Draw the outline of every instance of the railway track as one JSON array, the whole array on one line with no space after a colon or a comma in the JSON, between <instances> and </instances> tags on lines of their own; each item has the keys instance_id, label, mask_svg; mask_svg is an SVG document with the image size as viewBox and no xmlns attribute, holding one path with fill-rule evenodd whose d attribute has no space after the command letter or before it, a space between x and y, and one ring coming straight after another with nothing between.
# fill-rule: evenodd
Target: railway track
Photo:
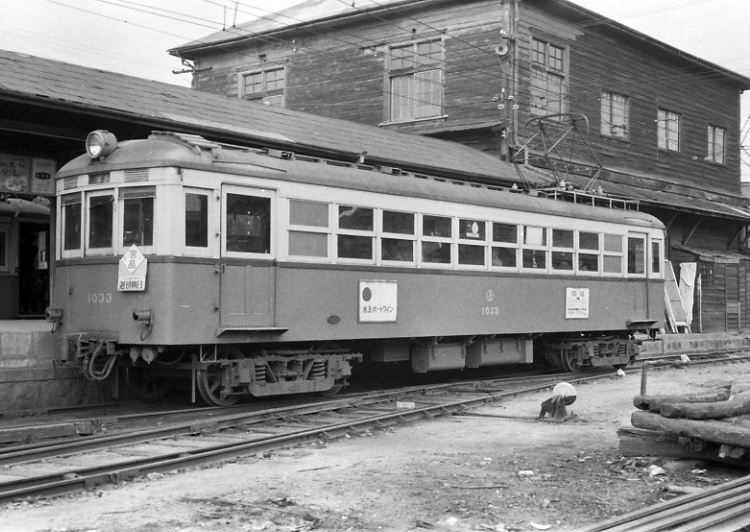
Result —
<instances>
[{"instance_id":1,"label":"railway track","mask_svg":"<svg viewBox=\"0 0 750 532\"><path fill-rule=\"evenodd\" d=\"M295 406L233 413L221 416L199 417L186 422L49 444L39 444L3 449L0 453L0 502L29 497L58 495L153 473L193 467L290 446L317 439L328 439L382 429L401 424L456 413L521 394L547 389L561 380L578 383L612 374L608 372L587 375L561 374L550 376L430 385Z\"/></svg>"}]
</instances>

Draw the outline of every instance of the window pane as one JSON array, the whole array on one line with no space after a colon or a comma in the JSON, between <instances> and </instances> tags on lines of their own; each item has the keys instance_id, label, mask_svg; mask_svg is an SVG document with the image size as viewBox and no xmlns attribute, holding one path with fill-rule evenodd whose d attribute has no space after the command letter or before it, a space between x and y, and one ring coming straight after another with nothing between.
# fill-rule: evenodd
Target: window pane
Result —
<instances>
[{"instance_id":1,"label":"window pane","mask_svg":"<svg viewBox=\"0 0 750 532\"><path fill-rule=\"evenodd\" d=\"M270 93L274 91L279 91L284 89L285 85L285 74L284 69L279 69L266 72L266 92Z\"/></svg>"},{"instance_id":2,"label":"window pane","mask_svg":"<svg viewBox=\"0 0 750 532\"><path fill-rule=\"evenodd\" d=\"M563 71L563 59L564 49L560 47L550 44L548 47L548 67L559 71Z\"/></svg>"},{"instance_id":3,"label":"window pane","mask_svg":"<svg viewBox=\"0 0 750 532\"><path fill-rule=\"evenodd\" d=\"M414 76L411 74L402 76L395 76L391 78L391 121L405 120L413 118L413 106L415 98L414 91Z\"/></svg>"},{"instance_id":4,"label":"window pane","mask_svg":"<svg viewBox=\"0 0 750 532\"><path fill-rule=\"evenodd\" d=\"M395 70L408 68L412 68L414 63L414 54L413 45L409 45L400 47L395 47L391 48L391 57L390 66L392 70Z\"/></svg>"},{"instance_id":5,"label":"window pane","mask_svg":"<svg viewBox=\"0 0 750 532\"><path fill-rule=\"evenodd\" d=\"M342 229L352 230L373 231L373 209L348 206L343 206L339 206L339 228Z\"/></svg>"},{"instance_id":6,"label":"window pane","mask_svg":"<svg viewBox=\"0 0 750 532\"><path fill-rule=\"evenodd\" d=\"M154 197L146 197L148 198L126 199L124 203L123 236L123 245L130 245L134 244L138 245L147 246L153 245L153 209Z\"/></svg>"},{"instance_id":7,"label":"window pane","mask_svg":"<svg viewBox=\"0 0 750 532\"><path fill-rule=\"evenodd\" d=\"M430 236L450 238L452 235L451 218L426 215L423 218L423 236Z\"/></svg>"},{"instance_id":8,"label":"window pane","mask_svg":"<svg viewBox=\"0 0 750 532\"><path fill-rule=\"evenodd\" d=\"M559 270L573 270L573 252L562 252L552 251L552 259L551 263L552 269Z\"/></svg>"},{"instance_id":9,"label":"window pane","mask_svg":"<svg viewBox=\"0 0 750 532\"><path fill-rule=\"evenodd\" d=\"M422 242L422 260L427 263L440 263L451 264L451 246L448 244L433 242Z\"/></svg>"},{"instance_id":10,"label":"window pane","mask_svg":"<svg viewBox=\"0 0 750 532\"><path fill-rule=\"evenodd\" d=\"M328 227L328 205L324 203L311 202L307 201L290 200L290 224L318 227Z\"/></svg>"},{"instance_id":11,"label":"window pane","mask_svg":"<svg viewBox=\"0 0 750 532\"><path fill-rule=\"evenodd\" d=\"M208 247L208 196L203 194L198 194L186 193L185 220L185 245L193 247Z\"/></svg>"},{"instance_id":12,"label":"window pane","mask_svg":"<svg viewBox=\"0 0 750 532\"><path fill-rule=\"evenodd\" d=\"M546 246L546 232L544 228L540 227L528 226L524 226L524 244L532 246Z\"/></svg>"},{"instance_id":13,"label":"window pane","mask_svg":"<svg viewBox=\"0 0 750 532\"><path fill-rule=\"evenodd\" d=\"M328 235L320 233L311 233L296 231L289 231L289 255L294 256L323 257L327 257L327 251Z\"/></svg>"},{"instance_id":14,"label":"window pane","mask_svg":"<svg viewBox=\"0 0 750 532\"><path fill-rule=\"evenodd\" d=\"M486 241L486 225L484 221L461 219L459 221L459 238L473 240Z\"/></svg>"},{"instance_id":15,"label":"window pane","mask_svg":"<svg viewBox=\"0 0 750 532\"><path fill-rule=\"evenodd\" d=\"M388 233L405 234L414 235L414 214L410 213L391 211L383 211L382 215L383 231Z\"/></svg>"},{"instance_id":16,"label":"window pane","mask_svg":"<svg viewBox=\"0 0 750 532\"><path fill-rule=\"evenodd\" d=\"M372 248L373 237L348 235L338 235L338 258L365 259L372 259L373 255Z\"/></svg>"},{"instance_id":17,"label":"window pane","mask_svg":"<svg viewBox=\"0 0 750 532\"><path fill-rule=\"evenodd\" d=\"M517 262L516 257L516 251L514 248L494 247L492 250L492 265L500 267L516 267Z\"/></svg>"},{"instance_id":18,"label":"window pane","mask_svg":"<svg viewBox=\"0 0 750 532\"><path fill-rule=\"evenodd\" d=\"M0 268L5 268L8 266L7 261L7 241L6 243L7 236L7 232L3 230L0 233Z\"/></svg>"},{"instance_id":19,"label":"window pane","mask_svg":"<svg viewBox=\"0 0 750 532\"><path fill-rule=\"evenodd\" d=\"M441 115L442 103L442 97L441 74L441 70L431 70L426 72L419 72L414 74L414 87L415 91L414 100L414 118L423 118Z\"/></svg>"},{"instance_id":20,"label":"window pane","mask_svg":"<svg viewBox=\"0 0 750 532\"><path fill-rule=\"evenodd\" d=\"M112 246L113 212L113 196L98 196L90 198L89 211L89 247L94 248L106 248Z\"/></svg>"},{"instance_id":21,"label":"window pane","mask_svg":"<svg viewBox=\"0 0 750 532\"><path fill-rule=\"evenodd\" d=\"M64 205L63 211L63 249L68 250L77 249L81 249L81 216L82 212L81 203L71 203Z\"/></svg>"},{"instance_id":22,"label":"window pane","mask_svg":"<svg viewBox=\"0 0 750 532\"><path fill-rule=\"evenodd\" d=\"M270 250L271 203L270 198L259 197L235 194L227 194L226 240L226 251L269 254Z\"/></svg>"},{"instance_id":23,"label":"window pane","mask_svg":"<svg viewBox=\"0 0 750 532\"><path fill-rule=\"evenodd\" d=\"M465 245L461 244L459 247L459 264L466 265L485 265L485 246L479 246Z\"/></svg>"},{"instance_id":24,"label":"window pane","mask_svg":"<svg viewBox=\"0 0 750 532\"><path fill-rule=\"evenodd\" d=\"M255 73L253 74L249 74L244 76L244 94L249 95L251 94L263 92L263 77L262 73Z\"/></svg>"},{"instance_id":25,"label":"window pane","mask_svg":"<svg viewBox=\"0 0 750 532\"><path fill-rule=\"evenodd\" d=\"M645 273L645 241L641 238L635 238L629 237L628 240L627 267L627 273L634 274L641 274Z\"/></svg>"},{"instance_id":26,"label":"window pane","mask_svg":"<svg viewBox=\"0 0 750 532\"><path fill-rule=\"evenodd\" d=\"M523 268L533 268L546 269L546 252L539 250L523 250Z\"/></svg>"},{"instance_id":27,"label":"window pane","mask_svg":"<svg viewBox=\"0 0 750 532\"><path fill-rule=\"evenodd\" d=\"M418 43L417 46L417 59L418 65L427 65L439 63L442 59L442 41L430 41L432 42Z\"/></svg>"},{"instance_id":28,"label":"window pane","mask_svg":"<svg viewBox=\"0 0 750 532\"><path fill-rule=\"evenodd\" d=\"M598 272L598 255L586 254L581 253L579 256L579 263L578 265L579 271L585 271Z\"/></svg>"},{"instance_id":29,"label":"window pane","mask_svg":"<svg viewBox=\"0 0 750 532\"><path fill-rule=\"evenodd\" d=\"M622 273L622 258L618 256L603 256L603 271L607 273Z\"/></svg>"},{"instance_id":30,"label":"window pane","mask_svg":"<svg viewBox=\"0 0 750 532\"><path fill-rule=\"evenodd\" d=\"M517 226L508 224L497 223L493 223L493 242L517 243Z\"/></svg>"},{"instance_id":31,"label":"window pane","mask_svg":"<svg viewBox=\"0 0 750 532\"><path fill-rule=\"evenodd\" d=\"M413 262L414 258L414 245L413 241L399 239L383 238L381 244L381 256L383 260Z\"/></svg>"},{"instance_id":32,"label":"window pane","mask_svg":"<svg viewBox=\"0 0 750 532\"><path fill-rule=\"evenodd\" d=\"M593 233L579 232L579 249L595 250L599 250L599 233Z\"/></svg>"},{"instance_id":33,"label":"window pane","mask_svg":"<svg viewBox=\"0 0 750 532\"><path fill-rule=\"evenodd\" d=\"M604 234L604 251L609 252L622 252L622 237L619 235L608 234Z\"/></svg>"},{"instance_id":34,"label":"window pane","mask_svg":"<svg viewBox=\"0 0 750 532\"><path fill-rule=\"evenodd\" d=\"M659 242L652 242L652 271L655 273L659 273L661 270L662 259L661 258L661 247Z\"/></svg>"},{"instance_id":35,"label":"window pane","mask_svg":"<svg viewBox=\"0 0 750 532\"><path fill-rule=\"evenodd\" d=\"M560 248L574 248L574 235L573 231L553 229L552 235L552 243L553 247Z\"/></svg>"}]
</instances>

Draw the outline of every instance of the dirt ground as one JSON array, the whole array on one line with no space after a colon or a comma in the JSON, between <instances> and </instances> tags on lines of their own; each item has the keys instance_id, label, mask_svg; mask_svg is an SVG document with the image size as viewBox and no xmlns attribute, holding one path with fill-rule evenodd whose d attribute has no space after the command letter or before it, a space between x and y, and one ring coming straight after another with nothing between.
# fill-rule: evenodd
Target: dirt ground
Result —
<instances>
[{"instance_id":1,"label":"dirt ground","mask_svg":"<svg viewBox=\"0 0 750 532\"><path fill-rule=\"evenodd\" d=\"M704 487L741 476L747 472L696 461L658 458L623 458L618 451L617 428L630 425L634 396L640 392L640 373L603 378L593 383L576 385L577 401L567 409L576 416L565 423L537 422L540 403L551 395L547 391L484 407L470 415L445 417L325 443L315 443L199 469L149 477L59 498L0 505L0 529L4 532L92 532L303 531L310 530L333 531L485 530L489 531L568 530L669 499L668 485ZM704 391L726 383L745 388L750 384L750 363L651 371L648 381L648 393ZM661 466L663 474L652 475L652 464Z\"/></svg>"}]
</instances>

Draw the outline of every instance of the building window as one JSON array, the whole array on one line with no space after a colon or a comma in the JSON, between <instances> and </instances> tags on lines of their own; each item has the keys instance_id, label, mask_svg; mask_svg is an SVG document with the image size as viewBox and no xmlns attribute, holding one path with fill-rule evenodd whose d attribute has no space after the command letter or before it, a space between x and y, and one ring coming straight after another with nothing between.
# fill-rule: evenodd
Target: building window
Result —
<instances>
[{"instance_id":1,"label":"building window","mask_svg":"<svg viewBox=\"0 0 750 532\"><path fill-rule=\"evenodd\" d=\"M531 99L530 106L533 114L556 114L566 112L567 106L565 101L566 93L565 58L565 48L537 39L533 38L531 49Z\"/></svg>"},{"instance_id":2,"label":"building window","mask_svg":"<svg viewBox=\"0 0 750 532\"><path fill-rule=\"evenodd\" d=\"M629 98L623 95L603 90L601 100L601 133L607 136L627 140L629 136L628 133L629 111Z\"/></svg>"},{"instance_id":3,"label":"building window","mask_svg":"<svg viewBox=\"0 0 750 532\"><path fill-rule=\"evenodd\" d=\"M244 99L252 101L257 101L268 105L284 107L285 77L285 68L276 68L261 71L247 73L241 74L241 92Z\"/></svg>"},{"instance_id":4,"label":"building window","mask_svg":"<svg viewBox=\"0 0 750 532\"><path fill-rule=\"evenodd\" d=\"M405 45L393 46L389 48L389 62L388 91L390 95L389 120L393 122L437 117L442 114L443 96L442 92L443 54L443 40L434 41L416 42Z\"/></svg>"},{"instance_id":5,"label":"building window","mask_svg":"<svg viewBox=\"0 0 750 532\"><path fill-rule=\"evenodd\" d=\"M724 164L726 163L725 154L726 129L708 125L708 141L707 160L715 163Z\"/></svg>"},{"instance_id":6,"label":"building window","mask_svg":"<svg viewBox=\"0 0 750 532\"><path fill-rule=\"evenodd\" d=\"M681 116L676 113L662 109L658 109L658 145L659 149L671 151L680 151L680 146Z\"/></svg>"}]
</instances>

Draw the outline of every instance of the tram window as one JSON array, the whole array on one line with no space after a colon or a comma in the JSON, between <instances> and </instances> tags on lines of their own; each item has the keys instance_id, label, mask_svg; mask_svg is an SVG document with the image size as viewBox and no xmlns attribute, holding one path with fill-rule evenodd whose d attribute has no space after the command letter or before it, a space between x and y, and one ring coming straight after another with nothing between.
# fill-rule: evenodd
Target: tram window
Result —
<instances>
[{"instance_id":1,"label":"tram window","mask_svg":"<svg viewBox=\"0 0 750 532\"><path fill-rule=\"evenodd\" d=\"M92 196L89 200L89 235L88 244L90 248L107 248L112 247L113 215L113 203L114 199L112 195L106 195L102 196Z\"/></svg>"},{"instance_id":2,"label":"tram window","mask_svg":"<svg viewBox=\"0 0 750 532\"><path fill-rule=\"evenodd\" d=\"M574 246L574 235L573 231L565 230L553 229L552 234L552 243L553 247L558 248L565 248L572 249ZM553 258L553 268L554 266L554 256Z\"/></svg>"},{"instance_id":3,"label":"tram window","mask_svg":"<svg viewBox=\"0 0 750 532\"><path fill-rule=\"evenodd\" d=\"M294 256L321 257L327 257L328 253L328 235L325 233L314 233L298 231L289 231L289 255Z\"/></svg>"},{"instance_id":4,"label":"tram window","mask_svg":"<svg viewBox=\"0 0 750 532\"><path fill-rule=\"evenodd\" d=\"M270 254L270 230L271 202L270 198L236 194L229 193L226 200L226 250L235 252Z\"/></svg>"},{"instance_id":5,"label":"tram window","mask_svg":"<svg viewBox=\"0 0 750 532\"><path fill-rule=\"evenodd\" d=\"M603 271L606 273L622 273L622 258L619 256L613 256L605 255L603 258Z\"/></svg>"},{"instance_id":6,"label":"tram window","mask_svg":"<svg viewBox=\"0 0 750 532\"><path fill-rule=\"evenodd\" d=\"M452 237L452 220L451 218L429 215L425 215L423 218L423 235L428 236L450 238Z\"/></svg>"},{"instance_id":7,"label":"tram window","mask_svg":"<svg viewBox=\"0 0 750 532\"><path fill-rule=\"evenodd\" d=\"M63 205L62 214L63 218L62 222L63 230L63 249L68 250L81 249L81 222L82 208L80 194L72 196L64 196L62 201Z\"/></svg>"},{"instance_id":8,"label":"tram window","mask_svg":"<svg viewBox=\"0 0 750 532\"><path fill-rule=\"evenodd\" d=\"M515 225L499 223L492 223L493 231L493 242L513 243L517 243L518 239L518 235L517 226Z\"/></svg>"},{"instance_id":9,"label":"tram window","mask_svg":"<svg viewBox=\"0 0 750 532\"><path fill-rule=\"evenodd\" d=\"M538 250L525 249L523 252L523 268L542 269L546 269L546 252L542 250Z\"/></svg>"},{"instance_id":10,"label":"tram window","mask_svg":"<svg viewBox=\"0 0 750 532\"><path fill-rule=\"evenodd\" d=\"M128 246L134 244L144 246L149 246L153 245L153 234L154 200L155 190L153 188L141 190L122 190L123 198L123 244Z\"/></svg>"},{"instance_id":11,"label":"tram window","mask_svg":"<svg viewBox=\"0 0 750 532\"><path fill-rule=\"evenodd\" d=\"M428 263L451 264L451 245L447 243L435 242L422 242L422 261Z\"/></svg>"},{"instance_id":12,"label":"tram window","mask_svg":"<svg viewBox=\"0 0 750 532\"><path fill-rule=\"evenodd\" d=\"M383 260L391 261L410 262L414 262L414 245L413 241L401 239L386 238L382 238L381 243L381 256Z\"/></svg>"},{"instance_id":13,"label":"tram window","mask_svg":"<svg viewBox=\"0 0 750 532\"><path fill-rule=\"evenodd\" d=\"M492 266L501 267L510 267L515 268L517 264L516 253L516 248L496 247L492 247Z\"/></svg>"},{"instance_id":14,"label":"tram window","mask_svg":"<svg viewBox=\"0 0 750 532\"><path fill-rule=\"evenodd\" d=\"M486 224L482 221L463 219L459 219L459 238L469 240L486 241Z\"/></svg>"},{"instance_id":15,"label":"tram window","mask_svg":"<svg viewBox=\"0 0 750 532\"><path fill-rule=\"evenodd\" d=\"M568 252L552 251L551 264L552 269L556 270L560 270L571 271L573 268L573 252ZM554 231L553 233L553 240L554 238ZM571 238L572 240L572 233Z\"/></svg>"},{"instance_id":16,"label":"tram window","mask_svg":"<svg viewBox=\"0 0 750 532\"><path fill-rule=\"evenodd\" d=\"M579 249L594 250L600 250L599 241L599 233L579 232Z\"/></svg>"},{"instance_id":17,"label":"tram window","mask_svg":"<svg viewBox=\"0 0 750 532\"><path fill-rule=\"evenodd\" d=\"M598 272L598 266L599 256L592 254L580 253L578 257L578 267L579 271Z\"/></svg>"},{"instance_id":18,"label":"tram window","mask_svg":"<svg viewBox=\"0 0 750 532\"><path fill-rule=\"evenodd\" d=\"M382 216L382 228L383 232L397 234L404 234L413 235L415 226L414 219L414 214L410 213L393 211L383 211Z\"/></svg>"},{"instance_id":19,"label":"tram window","mask_svg":"<svg viewBox=\"0 0 750 532\"><path fill-rule=\"evenodd\" d=\"M622 238L620 235L610 234L604 234L604 252L622 252Z\"/></svg>"},{"instance_id":20,"label":"tram window","mask_svg":"<svg viewBox=\"0 0 750 532\"><path fill-rule=\"evenodd\" d=\"M293 225L298 225L316 227L328 227L329 223L328 218L328 204L323 203L297 200L290 200L290 208L289 223Z\"/></svg>"},{"instance_id":21,"label":"tram window","mask_svg":"<svg viewBox=\"0 0 750 532\"><path fill-rule=\"evenodd\" d=\"M524 226L524 239L523 243L526 245L535 246L546 246L546 232L545 228L532 226Z\"/></svg>"},{"instance_id":22,"label":"tram window","mask_svg":"<svg viewBox=\"0 0 750 532\"><path fill-rule=\"evenodd\" d=\"M661 271L662 258L661 257L661 243L655 240L652 244L652 273L660 273Z\"/></svg>"},{"instance_id":23,"label":"tram window","mask_svg":"<svg viewBox=\"0 0 750 532\"><path fill-rule=\"evenodd\" d=\"M339 228L342 229L350 230L373 231L373 210L374 209L340 205L339 208Z\"/></svg>"},{"instance_id":24,"label":"tram window","mask_svg":"<svg viewBox=\"0 0 750 532\"><path fill-rule=\"evenodd\" d=\"M628 237L627 258L627 273L632 274L645 274L645 242L643 238L633 237Z\"/></svg>"},{"instance_id":25,"label":"tram window","mask_svg":"<svg viewBox=\"0 0 750 532\"><path fill-rule=\"evenodd\" d=\"M185 245L191 247L208 247L208 196L204 194L185 193Z\"/></svg>"},{"instance_id":26,"label":"tram window","mask_svg":"<svg viewBox=\"0 0 750 532\"><path fill-rule=\"evenodd\" d=\"M342 234L338 234L338 258L361 259L373 259L373 254L372 246L373 238L366 236L361 236Z\"/></svg>"},{"instance_id":27,"label":"tram window","mask_svg":"<svg viewBox=\"0 0 750 532\"><path fill-rule=\"evenodd\" d=\"M485 266L485 246L479 246L460 244L458 247L458 262L462 265L470 265Z\"/></svg>"}]
</instances>

